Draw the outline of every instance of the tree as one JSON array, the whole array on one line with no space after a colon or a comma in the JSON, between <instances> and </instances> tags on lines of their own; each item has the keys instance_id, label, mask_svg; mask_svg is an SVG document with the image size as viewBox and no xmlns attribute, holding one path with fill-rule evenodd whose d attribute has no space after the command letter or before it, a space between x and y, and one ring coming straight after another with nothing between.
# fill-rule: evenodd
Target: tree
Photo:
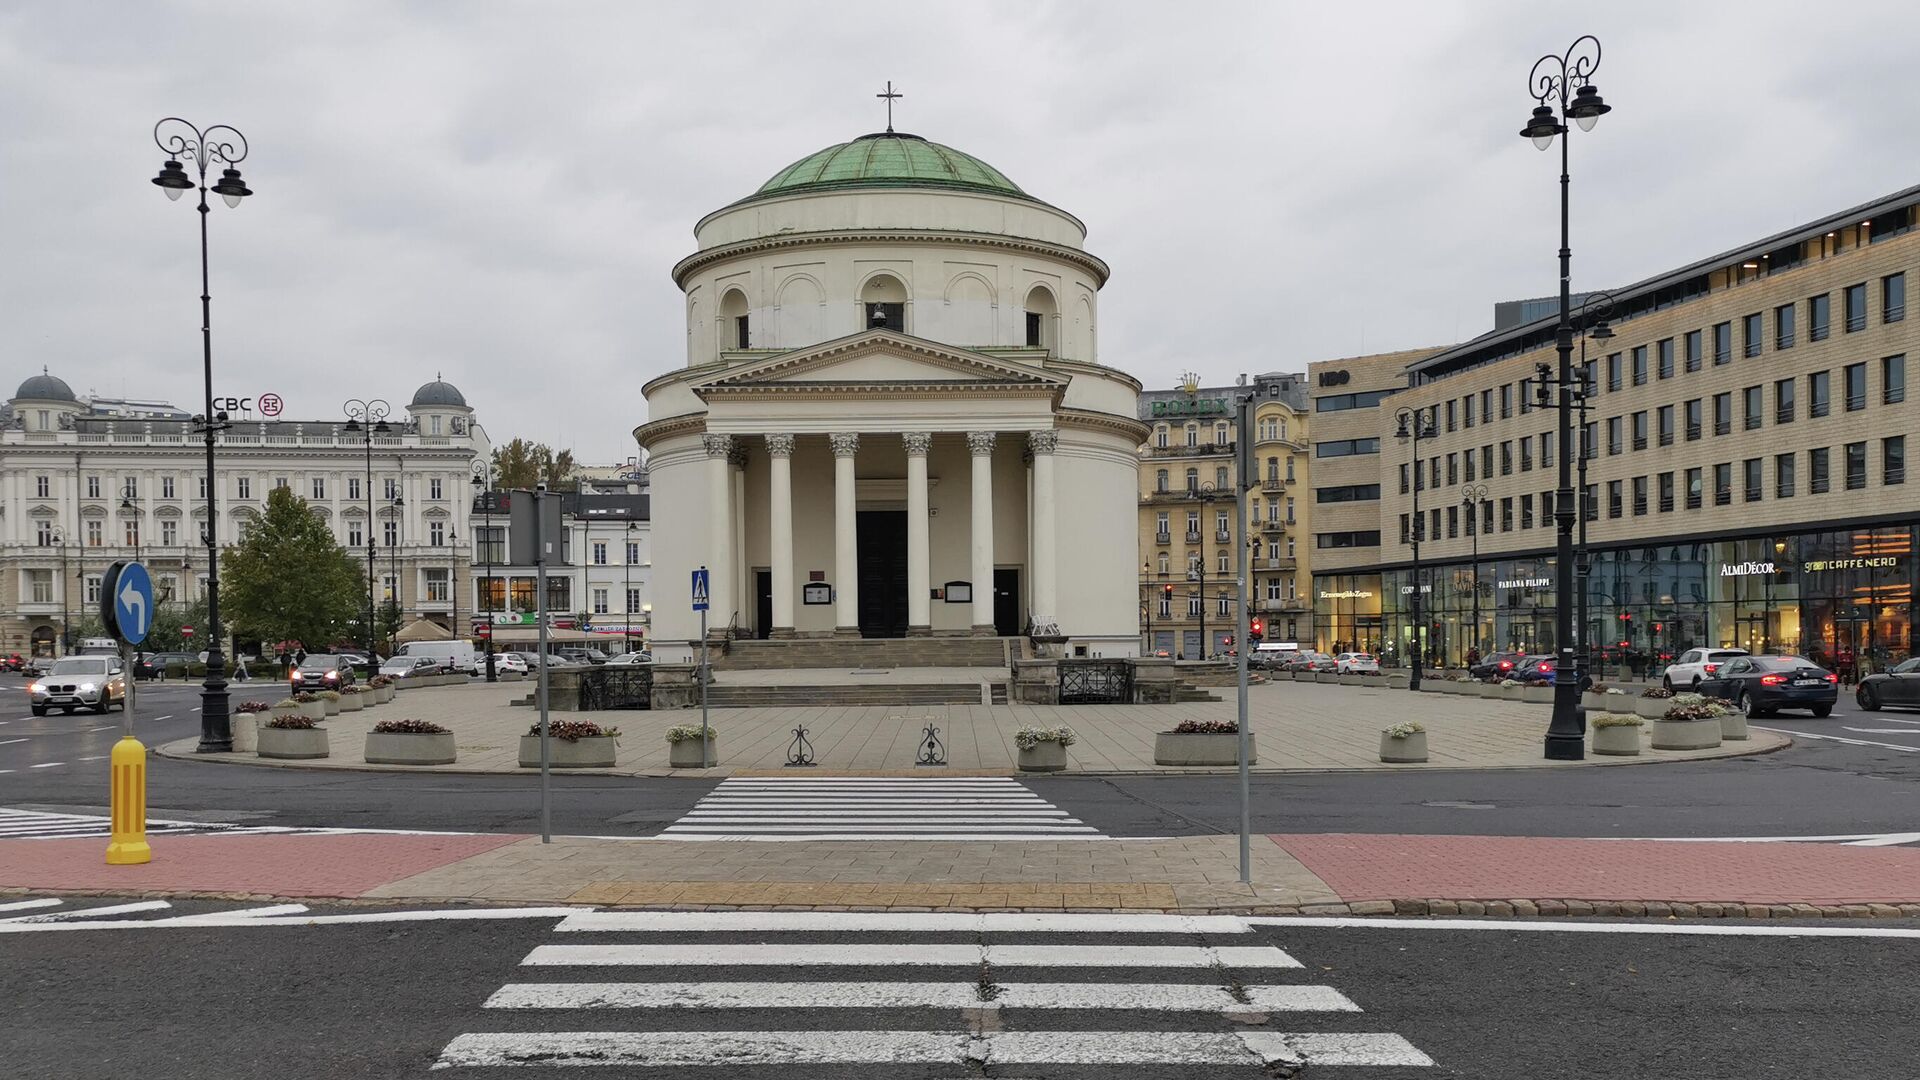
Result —
<instances>
[{"instance_id":1,"label":"tree","mask_svg":"<svg viewBox=\"0 0 1920 1080\"><path fill-rule=\"evenodd\" d=\"M530 489L543 480L551 491L571 490L577 485L573 475L576 464L571 450L561 450L557 454L545 444L516 438L494 449L492 461L495 475L495 487L503 489Z\"/></svg>"},{"instance_id":2,"label":"tree","mask_svg":"<svg viewBox=\"0 0 1920 1080\"><path fill-rule=\"evenodd\" d=\"M274 488L268 495L265 515L245 523L239 541L222 553L223 587L234 625L267 640L292 639L310 643L331 641L357 615L364 603L364 582L358 567L316 512L289 488Z\"/></svg>"}]
</instances>

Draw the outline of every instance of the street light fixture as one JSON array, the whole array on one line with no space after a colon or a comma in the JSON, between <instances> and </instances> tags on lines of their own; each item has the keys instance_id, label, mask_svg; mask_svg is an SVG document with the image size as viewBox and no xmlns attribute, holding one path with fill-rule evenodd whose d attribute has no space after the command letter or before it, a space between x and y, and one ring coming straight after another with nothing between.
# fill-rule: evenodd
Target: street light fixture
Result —
<instances>
[{"instance_id":1,"label":"street light fixture","mask_svg":"<svg viewBox=\"0 0 1920 1080\"><path fill-rule=\"evenodd\" d=\"M374 532L376 523L373 507L373 485L371 454L375 434L389 434L392 429L385 419L391 414L391 406L382 399L350 399L341 406L348 421L341 429L347 433L362 433L365 452L365 500L367 516L367 586L368 608L366 649L370 659L375 653L376 600L374 583L376 551ZM397 575L394 589L398 592Z\"/></svg>"},{"instance_id":2,"label":"street light fixture","mask_svg":"<svg viewBox=\"0 0 1920 1080\"><path fill-rule=\"evenodd\" d=\"M141 506L133 480L129 478L123 485L123 495L120 506L123 511L131 511L134 516L133 541L131 545L133 553L133 561L138 562L140 558L140 540L144 517L144 510Z\"/></svg>"},{"instance_id":3,"label":"street light fixture","mask_svg":"<svg viewBox=\"0 0 1920 1080\"><path fill-rule=\"evenodd\" d=\"M1481 507L1486 501L1489 489L1485 484L1469 484L1462 490L1462 504L1467 522L1468 532L1472 540L1472 578L1473 600L1472 608L1473 628L1471 648L1483 658L1486 652L1482 648L1480 595L1478 537L1480 531Z\"/></svg>"},{"instance_id":4,"label":"street light fixture","mask_svg":"<svg viewBox=\"0 0 1920 1080\"><path fill-rule=\"evenodd\" d=\"M1422 608L1422 593L1420 543L1424 530L1424 518L1420 509L1419 496L1423 483L1419 452L1419 442L1437 437L1438 433L1428 410L1402 408L1396 412L1396 439L1408 442L1411 450L1411 490L1413 502L1409 535L1412 552L1412 575L1410 625L1413 632L1411 667L1407 689L1418 692L1421 684L1421 672L1426 660L1426 630Z\"/></svg>"},{"instance_id":5,"label":"street light fixture","mask_svg":"<svg viewBox=\"0 0 1920 1080\"><path fill-rule=\"evenodd\" d=\"M392 593L391 602L396 615L394 632L397 636L401 615L401 591L397 560L398 551L404 542L404 498L397 494L389 502L389 511L391 518L395 521L396 533L396 542L389 545L391 589Z\"/></svg>"},{"instance_id":6,"label":"street light fixture","mask_svg":"<svg viewBox=\"0 0 1920 1080\"><path fill-rule=\"evenodd\" d=\"M623 589L623 652L633 652L631 623L633 615L631 580L631 572L636 552L636 536L639 531L637 522L628 521L626 528L626 540L623 549L624 576Z\"/></svg>"},{"instance_id":7,"label":"street light fixture","mask_svg":"<svg viewBox=\"0 0 1920 1080\"><path fill-rule=\"evenodd\" d=\"M50 542L60 548L60 572L59 589L62 606L62 617L59 655L64 655L72 650L70 625L69 584L67 564L66 545L67 538L63 527L56 525L50 530L49 537Z\"/></svg>"},{"instance_id":8,"label":"street light fixture","mask_svg":"<svg viewBox=\"0 0 1920 1080\"><path fill-rule=\"evenodd\" d=\"M207 516L204 538L208 551L208 652L202 693L200 753L230 752L232 744L226 676L218 598L217 495L215 452L218 431L227 429L227 414L215 410L211 350L208 236L207 168L216 162L227 166L213 188L231 209L239 206L242 199L252 195L236 166L248 155L248 143L242 134L230 126L217 125L201 130L181 118L169 117L155 124L154 142L169 158L151 182L162 189L170 200L178 200L184 192L197 186L199 191L203 360L205 412L194 418L192 431L204 436ZM182 156L193 162L197 178L186 173Z\"/></svg>"},{"instance_id":9,"label":"street light fixture","mask_svg":"<svg viewBox=\"0 0 1920 1080\"><path fill-rule=\"evenodd\" d=\"M485 634L485 676L488 683L497 682L494 655L494 634L492 592L493 581L492 576L493 542L491 522L491 513L494 501L492 468L488 461L477 459L471 465L471 484L481 501L483 520L482 546L485 563L485 584L482 591L486 617Z\"/></svg>"},{"instance_id":10,"label":"street light fixture","mask_svg":"<svg viewBox=\"0 0 1920 1080\"><path fill-rule=\"evenodd\" d=\"M1544 152L1558 139L1561 150L1560 195L1559 302L1556 333L1557 379L1542 381L1558 389L1560 459L1555 504L1557 534L1555 576L1556 598L1556 646L1561 656L1555 667L1553 715L1545 738L1544 755L1549 760L1582 760L1585 755L1584 727L1577 703L1582 671L1574 641L1573 606L1576 507L1572 489L1574 464L1564 450L1574 445L1571 435L1574 381L1571 369L1574 332L1570 297L1569 180L1568 119L1587 132L1610 110L1591 81L1602 57L1600 41L1590 34L1577 38L1564 54L1542 56L1530 70L1527 89L1537 104L1520 134Z\"/></svg>"}]
</instances>

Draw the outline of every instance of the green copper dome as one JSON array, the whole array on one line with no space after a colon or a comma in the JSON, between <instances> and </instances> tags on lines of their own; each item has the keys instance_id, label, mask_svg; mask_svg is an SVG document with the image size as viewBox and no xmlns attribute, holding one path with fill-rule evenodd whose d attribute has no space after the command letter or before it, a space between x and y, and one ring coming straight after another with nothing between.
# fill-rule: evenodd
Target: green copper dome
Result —
<instances>
[{"instance_id":1,"label":"green copper dome","mask_svg":"<svg viewBox=\"0 0 1920 1080\"><path fill-rule=\"evenodd\" d=\"M974 191L1025 199L1033 198L994 167L970 155L912 134L888 132L871 134L815 152L779 171L745 201L787 194L865 187L925 187Z\"/></svg>"}]
</instances>

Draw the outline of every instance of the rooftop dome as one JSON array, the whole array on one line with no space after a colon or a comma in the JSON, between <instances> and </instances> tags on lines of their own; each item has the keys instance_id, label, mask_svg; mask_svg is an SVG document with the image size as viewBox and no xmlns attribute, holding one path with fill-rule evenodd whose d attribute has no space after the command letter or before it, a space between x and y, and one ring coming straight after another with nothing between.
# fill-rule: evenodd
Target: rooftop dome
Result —
<instances>
[{"instance_id":1,"label":"rooftop dome","mask_svg":"<svg viewBox=\"0 0 1920 1080\"><path fill-rule=\"evenodd\" d=\"M43 374L29 378L20 385L15 395L15 399L24 399L78 402L77 397L66 382L47 373L43 366Z\"/></svg>"},{"instance_id":2,"label":"rooftop dome","mask_svg":"<svg viewBox=\"0 0 1920 1080\"><path fill-rule=\"evenodd\" d=\"M409 405L409 409L425 407L467 407L467 402L462 393L453 385L436 376L435 380L421 386L415 393Z\"/></svg>"},{"instance_id":3,"label":"rooftop dome","mask_svg":"<svg viewBox=\"0 0 1920 1080\"><path fill-rule=\"evenodd\" d=\"M955 149L907 133L885 132L870 134L817 151L780 170L745 201L795 193L866 187L922 187L967 190L1031 200L1031 196L991 165Z\"/></svg>"}]
</instances>

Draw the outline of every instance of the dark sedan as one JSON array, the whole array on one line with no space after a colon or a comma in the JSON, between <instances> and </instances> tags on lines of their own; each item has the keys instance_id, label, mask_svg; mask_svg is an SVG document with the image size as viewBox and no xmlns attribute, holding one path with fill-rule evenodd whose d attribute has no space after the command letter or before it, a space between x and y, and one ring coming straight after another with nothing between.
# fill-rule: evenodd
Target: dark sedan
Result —
<instances>
[{"instance_id":1,"label":"dark sedan","mask_svg":"<svg viewBox=\"0 0 1920 1080\"><path fill-rule=\"evenodd\" d=\"M1469 667L1468 674L1477 680L1497 676L1504 678L1513 677L1516 669L1528 659L1527 654L1518 652L1496 652L1487 656Z\"/></svg>"},{"instance_id":2,"label":"dark sedan","mask_svg":"<svg viewBox=\"0 0 1920 1080\"><path fill-rule=\"evenodd\" d=\"M1862 710L1873 711L1889 706L1920 707L1920 656L1902 662L1889 671L1872 674L1861 680L1856 689L1856 702Z\"/></svg>"},{"instance_id":3,"label":"dark sedan","mask_svg":"<svg viewBox=\"0 0 1920 1080\"><path fill-rule=\"evenodd\" d=\"M291 674L290 679L293 690L337 690L355 683L355 671L347 656L332 654L308 654Z\"/></svg>"},{"instance_id":4,"label":"dark sedan","mask_svg":"<svg viewBox=\"0 0 1920 1080\"><path fill-rule=\"evenodd\" d=\"M1797 656L1760 655L1736 657L1722 664L1715 676L1700 683L1699 693L1731 701L1750 718L1763 718L1781 709L1808 709L1814 716L1824 718L1831 714L1838 697L1838 676L1807 659Z\"/></svg>"}]
</instances>

